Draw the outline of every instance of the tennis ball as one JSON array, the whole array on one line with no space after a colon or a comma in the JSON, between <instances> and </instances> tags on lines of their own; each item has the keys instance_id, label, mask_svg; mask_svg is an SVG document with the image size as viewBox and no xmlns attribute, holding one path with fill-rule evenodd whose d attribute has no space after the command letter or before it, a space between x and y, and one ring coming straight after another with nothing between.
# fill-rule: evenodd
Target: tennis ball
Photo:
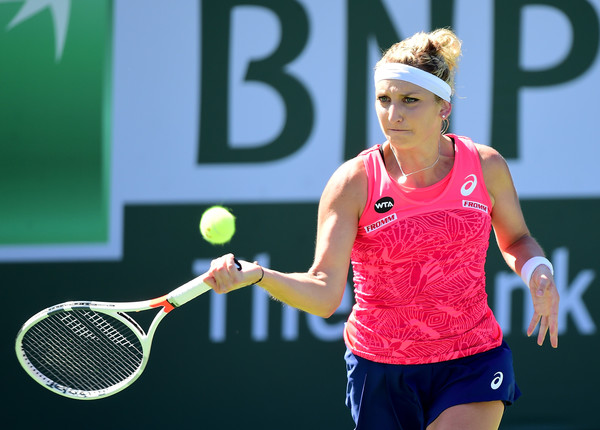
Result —
<instances>
[{"instance_id":1,"label":"tennis ball","mask_svg":"<svg viewBox=\"0 0 600 430\"><path fill-rule=\"evenodd\" d=\"M205 240L212 244L224 244L230 241L235 232L235 218L229 211L229 210L221 206L212 206L205 211L202 215L199 226L201 234Z\"/></svg>"}]
</instances>

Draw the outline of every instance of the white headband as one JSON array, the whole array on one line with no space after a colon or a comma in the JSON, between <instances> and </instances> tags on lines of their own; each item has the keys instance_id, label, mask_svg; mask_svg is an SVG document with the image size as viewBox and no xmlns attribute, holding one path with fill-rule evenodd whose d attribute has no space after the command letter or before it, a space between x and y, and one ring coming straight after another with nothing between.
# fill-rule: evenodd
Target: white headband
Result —
<instances>
[{"instance_id":1,"label":"white headband","mask_svg":"<svg viewBox=\"0 0 600 430\"><path fill-rule=\"evenodd\" d=\"M374 76L375 84L381 80L402 80L419 86L435 94L441 98L449 102L451 101L451 87L441 79L434 75L423 70L401 63L381 63L375 70Z\"/></svg>"}]
</instances>

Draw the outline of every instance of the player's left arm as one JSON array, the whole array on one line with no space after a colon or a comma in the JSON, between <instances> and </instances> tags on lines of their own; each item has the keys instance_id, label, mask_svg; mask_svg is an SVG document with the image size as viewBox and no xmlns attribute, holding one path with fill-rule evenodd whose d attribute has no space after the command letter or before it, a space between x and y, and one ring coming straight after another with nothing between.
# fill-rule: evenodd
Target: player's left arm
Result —
<instances>
[{"instance_id":1,"label":"player's left arm","mask_svg":"<svg viewBox=\"0 0 600 430\"><path fill-rule=\"evenodd\" d=\"M495 149L478 144L486 186L492 202L492 223L499 248L508 266L520 276L525 263L533 257L544 256L544 251L535 239L531 235L525 221L519 202L517 193L506 161ZM543 264L536 267L532 274L529 285L534 307L534 314L528 329L528 335L531 335L539 323L538 345L542 345L547 332L550 331L550 340L553 347L558 347L558 319L559 295L550 268Z\"/></svg>"}]
</instances>

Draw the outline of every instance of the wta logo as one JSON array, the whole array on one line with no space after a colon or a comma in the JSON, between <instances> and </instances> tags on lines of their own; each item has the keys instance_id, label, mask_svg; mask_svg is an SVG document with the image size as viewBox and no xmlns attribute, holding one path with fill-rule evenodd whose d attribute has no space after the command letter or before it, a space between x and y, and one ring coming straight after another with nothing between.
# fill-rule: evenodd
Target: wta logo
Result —
<instances>
[{"instance_id":1,"label":"wta logo","mask_svg":"<svg viewBox=\"0 0 600 430\"><path fill-rule=\"evenodd\" d=\"M392 209L394 205L394 201L393 198L389 197L384 197L380 199L374 204L374 210L378 213L384 213Z\"/></svg>"}]
</instances>

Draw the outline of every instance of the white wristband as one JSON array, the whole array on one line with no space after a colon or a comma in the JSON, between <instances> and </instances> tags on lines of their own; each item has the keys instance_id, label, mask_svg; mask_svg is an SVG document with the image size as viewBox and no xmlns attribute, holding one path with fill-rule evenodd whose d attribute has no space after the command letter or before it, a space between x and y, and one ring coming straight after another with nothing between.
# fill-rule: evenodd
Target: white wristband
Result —
<instances>
[{"instance_id":1,"label":"white wristband","mask_svg":"<svg viewBox=\"0 0 600 430\"><path fill-rule=\"evenodd\" d=\"M551 263L546 257L536 256L529 259L523 266L521 270L521 277L522 279L528 287L533 273L538 266L544 265L550 269L553 276L554 274L553 267Z\"/></svg>"}]
</instances>

